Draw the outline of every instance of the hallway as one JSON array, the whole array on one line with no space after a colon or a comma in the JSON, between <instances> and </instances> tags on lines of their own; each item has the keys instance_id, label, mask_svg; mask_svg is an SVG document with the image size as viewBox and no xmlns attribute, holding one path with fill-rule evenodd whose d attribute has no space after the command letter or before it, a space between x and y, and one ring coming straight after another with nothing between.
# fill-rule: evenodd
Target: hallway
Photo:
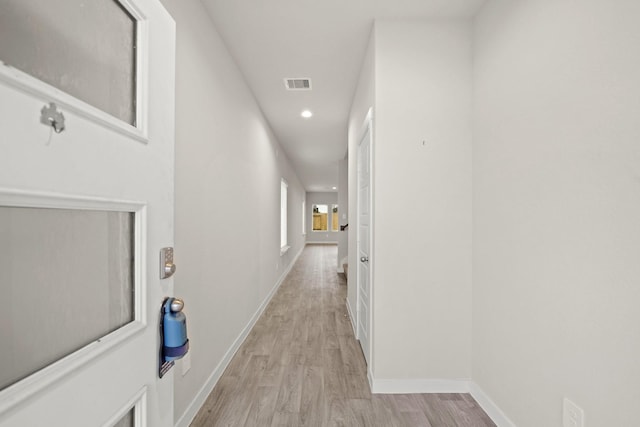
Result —
<instances>
[{"instance_id":1,"label":"hallway","mask_svg":"<svg viewBox=\"0 0 640 427\"><path fill-rule=\"evenodd\" d=\"M455 394L392 395L371 395L368 387L365 362L349 321L345 303L346 285L344 279L336 274L337 247L330 245L308 245L267 308L229 365L191 425L193 427L218 426L377 426L486 427L495 425L469 395Z\"/></svg>"}]
</instances>

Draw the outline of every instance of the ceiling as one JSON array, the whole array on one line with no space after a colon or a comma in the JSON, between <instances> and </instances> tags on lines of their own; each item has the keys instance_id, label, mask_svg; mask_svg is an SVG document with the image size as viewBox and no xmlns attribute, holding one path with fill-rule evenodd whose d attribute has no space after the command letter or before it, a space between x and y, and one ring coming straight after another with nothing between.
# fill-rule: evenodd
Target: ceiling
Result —
<instances>
[{"instance_id":1,"label":"ceiling","mask_svg":"<svg viewBox=\"0 0 640 427\"><path fill-rule=\"evenodd\" d=\"M266 118L307 191L331 191L338 186L338 161L345 158L347 149L347 121L360 70L374 19L385 19L472 16L485 0L201 0L209 12L216 27L244 76ZM284 78L311 78L311 91L286 91ZM305 108L313 112L313 117L306 119L300 115Z\"/></svg>"}]
</instances>

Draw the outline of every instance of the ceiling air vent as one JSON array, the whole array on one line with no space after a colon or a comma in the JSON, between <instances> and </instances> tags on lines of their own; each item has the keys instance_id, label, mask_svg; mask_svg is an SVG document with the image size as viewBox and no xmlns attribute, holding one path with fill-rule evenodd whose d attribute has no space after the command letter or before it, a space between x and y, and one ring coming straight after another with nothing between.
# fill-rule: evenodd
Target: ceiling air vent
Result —
<instances>
[{"instance_id":1,"label":"ceiling air vent","mask_svg":"<svg viewBox=\"0 0 640 427\"><path fill-rule=\"evenodd\" d=\"M308 78L285 78L284 80L286 88L289 90L311 90L311 80Z\"/></svg>"}]
</instances>

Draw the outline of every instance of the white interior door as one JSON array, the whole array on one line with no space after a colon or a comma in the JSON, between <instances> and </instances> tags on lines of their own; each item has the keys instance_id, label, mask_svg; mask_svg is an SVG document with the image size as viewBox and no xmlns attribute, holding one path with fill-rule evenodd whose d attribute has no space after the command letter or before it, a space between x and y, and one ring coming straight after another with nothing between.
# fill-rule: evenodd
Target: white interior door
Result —
<instances>
[{"instance_id":1,"label":"white interior door","mask_svg":"<svg viewBox=\"0 0 640 427\"><path fill-rule=\"evenodd\" d=\"M0 316L0 426L173 427L173 373L158 378L159 332L159 310L164 297L172 294L172 279L159 280L159 249L173 245L174 105L175 23L158 0L108 0L97 2L73 0L6 0L0 3L0 272L0 290L3 300ZM52 115L41 124L41 110L53 101L63 115Z\"/></svg>"},{"instance_id":2,"label":"white interior door","mask_svg":"<svg viewBox=\"0 0 640 427\"><path fill-rule=\"evenodd\" d=\"M371 344L371 263L370 255L371 251L371 130L370 119L368 119L364 133L359 143L358 156L358 222L357 226L358 256L358 271L357 275L358 291L357 315L358 319L358 336L363 353L368 365L370 366Z\"/></svg>"}]
</instances>

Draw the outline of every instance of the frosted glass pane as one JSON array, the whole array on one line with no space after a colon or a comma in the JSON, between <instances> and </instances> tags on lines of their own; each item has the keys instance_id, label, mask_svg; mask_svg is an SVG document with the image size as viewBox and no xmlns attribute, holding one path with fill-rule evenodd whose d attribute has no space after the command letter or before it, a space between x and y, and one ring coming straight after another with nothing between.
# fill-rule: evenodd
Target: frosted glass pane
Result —
<instances>
[{"instance_id":1,"label":"frosted glass pane","mask_svg":"<svg viewBox=\"0 0 640 427\"><path fill-rule=\"evenodd\" d=\"M91 1L79 0L0 0L0 61L29 74L130 124L136 125L136 81L135 77L136 20L116 0Z\"/></svg>"},{"instance_id":2,"label":"frosted glass pane","mask_svg":"<svg viewBox=\"0 0 640 427\"><path fill-rule=\"evenodd\" d=\"M135 427L134 424L134 409L132 409L120 420L112 427Z\"/></svg>"},{"instance_id":3,"label":"frosted glass pane","mask_svg":"<svg viewBox=\"0 0 640 427\"><path fill-rule=\"evenodd\" d=\"M134 213L79 210L22 208L0 206L0 295L2 299L0 320L0 389L8 386L134 320L134 236L135 222Z\"/></svg>"}]
</instances>

